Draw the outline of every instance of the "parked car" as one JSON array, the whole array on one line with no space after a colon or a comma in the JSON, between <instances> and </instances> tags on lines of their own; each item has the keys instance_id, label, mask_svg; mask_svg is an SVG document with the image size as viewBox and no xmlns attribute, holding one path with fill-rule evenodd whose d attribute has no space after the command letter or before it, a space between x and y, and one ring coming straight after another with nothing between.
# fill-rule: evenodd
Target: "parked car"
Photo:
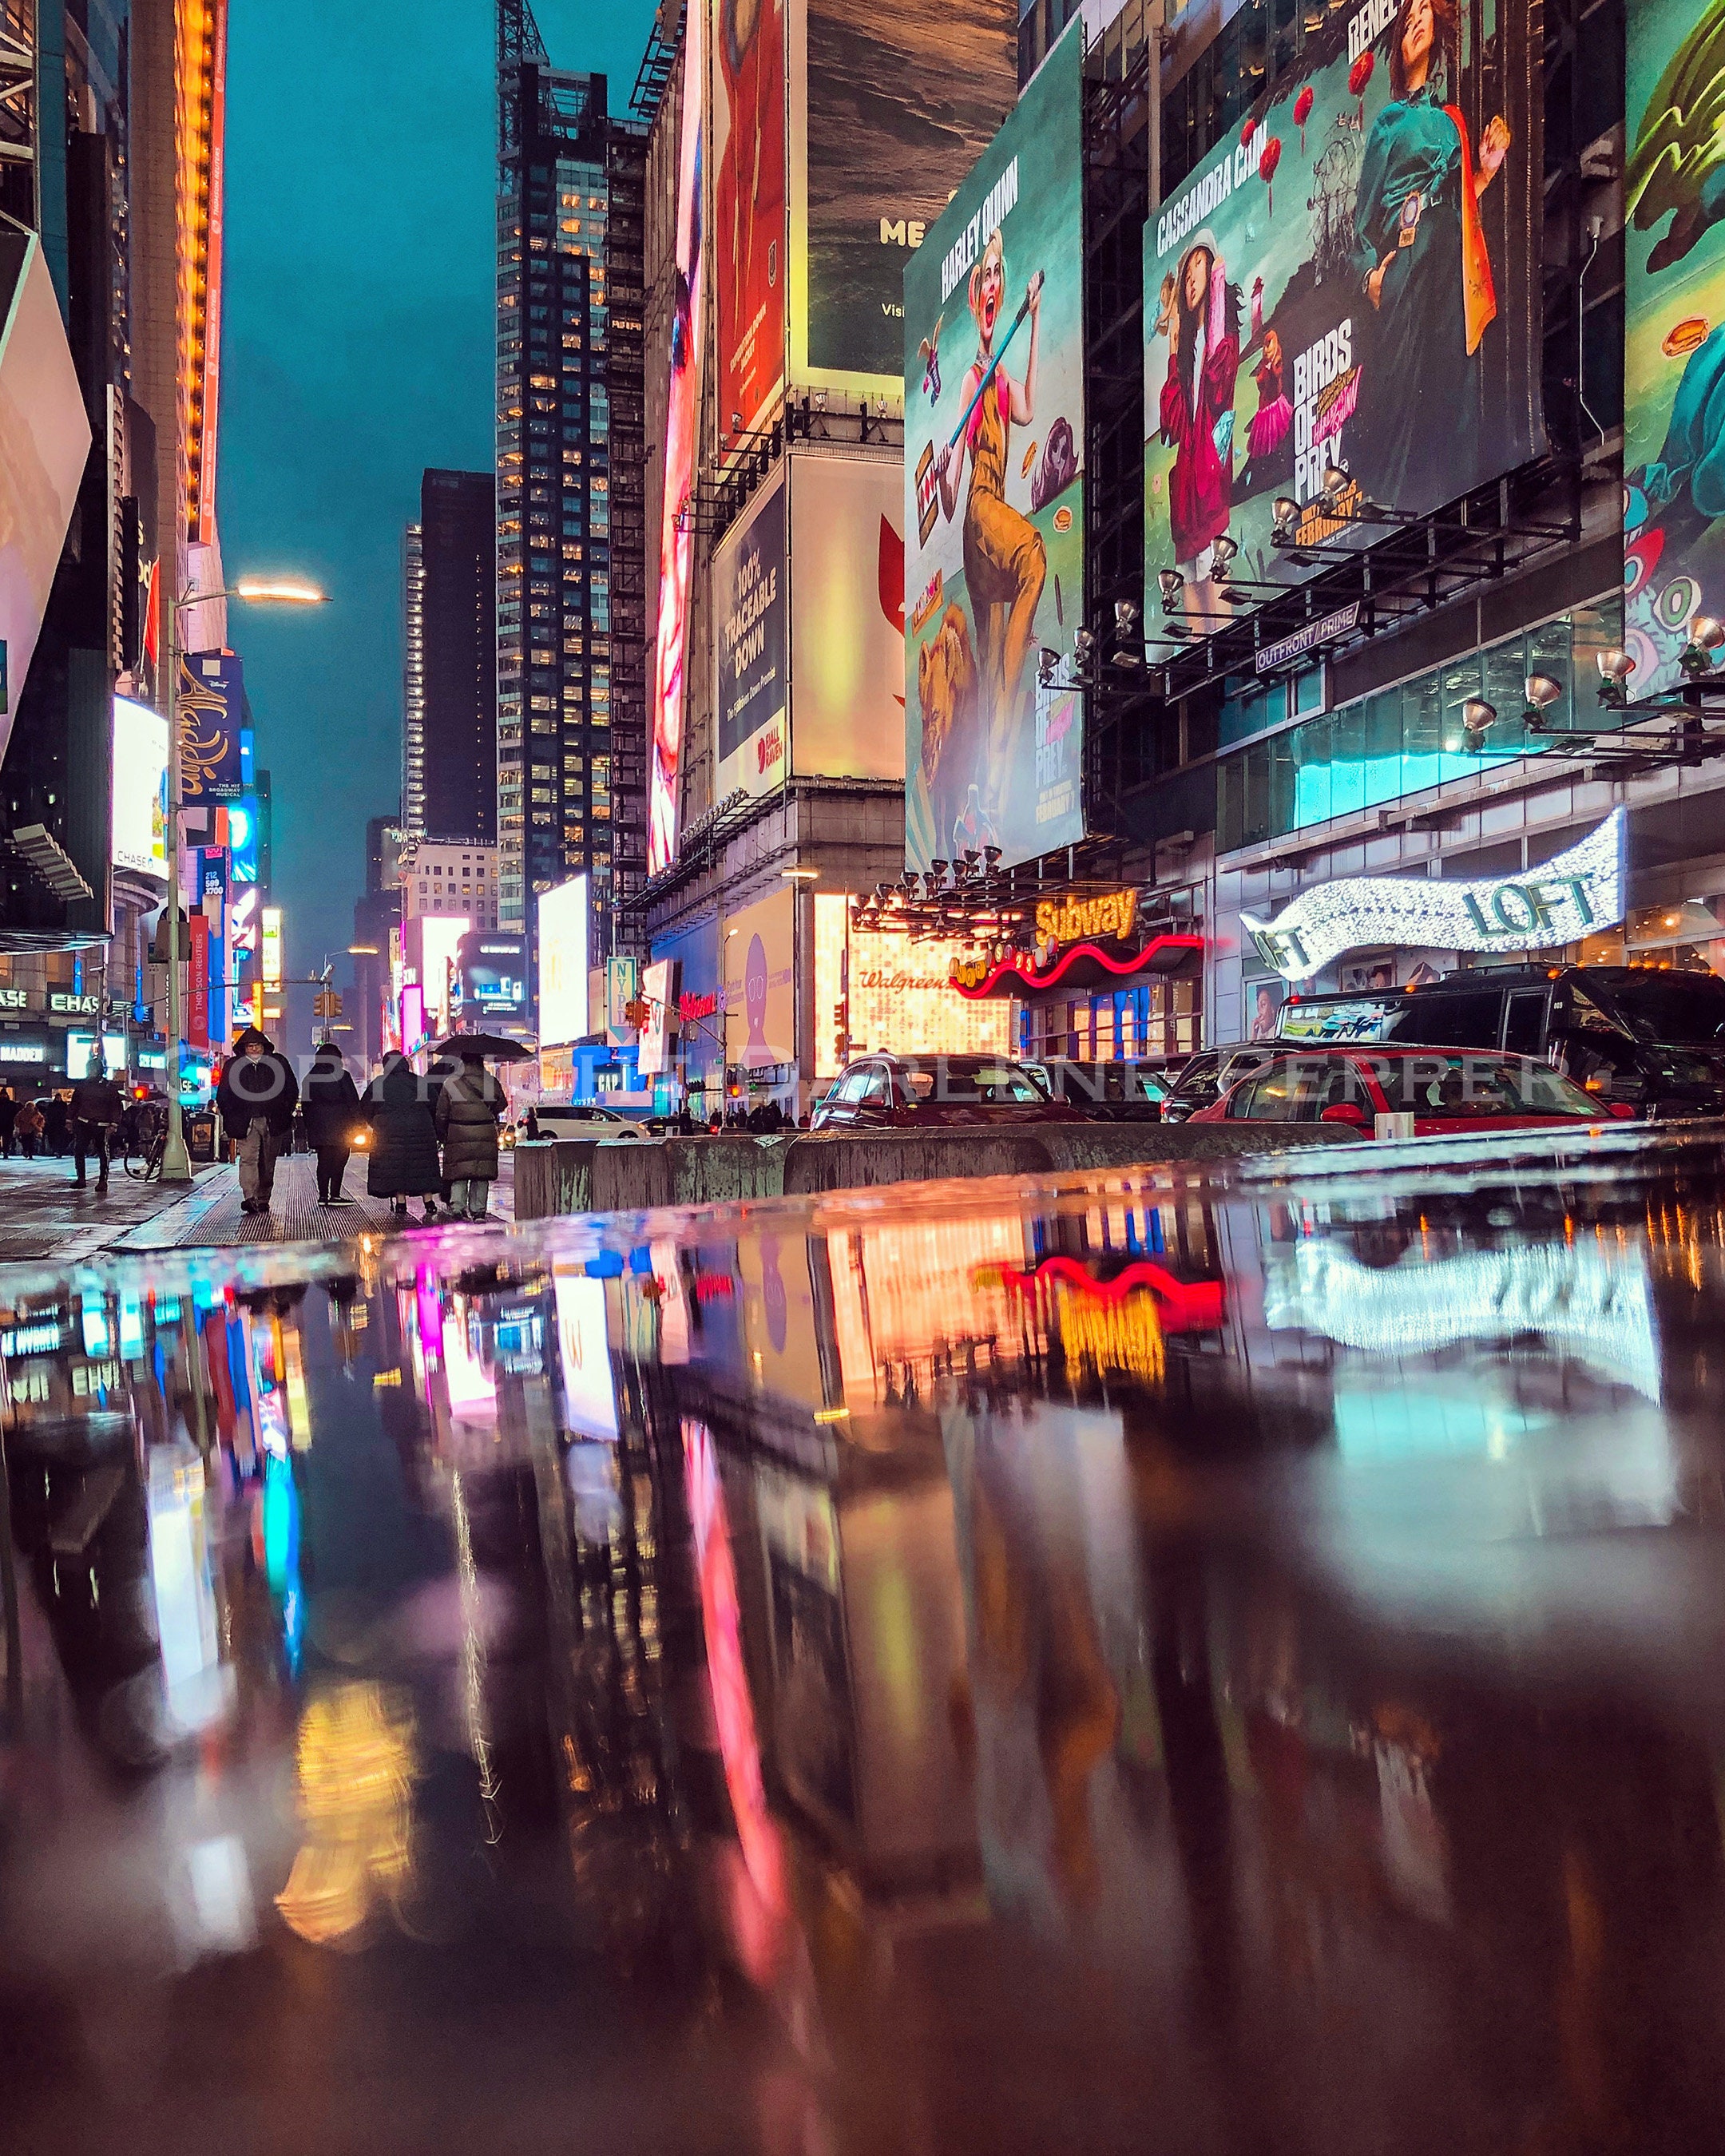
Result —
<instances>
[{"instance_id":1,"label":"parked car","mask_svg":"<svg viewBox=\"0 0 1725 2156\"><path fill-rule=\"evenodd\" d=\"M1188 1121L1199 1110L1211 1106L1246 1073L1258 1068L1279 1051L1274 1041L1234 1044L1200 1051L1189 1057L1176 1071L1161 1103L1161 1120L1169 1123Z\"/></svg>"},{"instance_id":2,"label":"parked car","mask_svg":"<svg viewBox=\"0 0 1725 2156\"><path fill-rule=\"evenodd\" d=\"M1051 1097L1071 1106L1089 1119L1114 1121L1155 1121L1160 1117L1162 1103L1187 1058L1089 1060L1052 1057L1023 1066L1041 1081Z\"/></svg>"},{"instance_id":3,"label":"parked car","mask_svg":"<svg viewBox=\"0 0 1725 2156\"><path fill-rule=\"evenodd\" d=\"M1295 1047L1238 1079L1222 1099L1195 1112L1193 1122L1326 1122L1372 1132L1378 1113L1412 1113L1414 1136L1567 1126L1632 1117L1628 1104L1602 1101L1543 1063L1528 1057L1426 1048L1380 1045L1363 1048Z\"/></svg>"},{"instance_id":4,"label":"parked car","mask_svg":"<svg viewBox=\"0 0 1725 2156\"><path fill-rule=\"evenodd\" d=\"M1651 1118L1682 1118L1725 1114L1725 981L1709 972L1658 966L1503 965L1466 968L1419 988L1291 996L1282 1009L1279 1029L1282 1041L1419 1043L1437 1047L1495 1050L1538 1058L1607 1100L1630 1103L1636 1114Z\"/></svg>"},{"instance_id":5,"label":"parked car","mask_svg":"<svg viewBox=\"0 0 1725 2156\"><path fill-rule=\"evenodd\" d=\"M603 1141L644 1140L654 1135L645 1123L621 1115L619 1111L591 1103L557 1104L541 1101L536 1104L536 1118L542 1138L589 1138Z\"/></svg>"},{"instance_id":6,"label":"parked car","mask_svg":"<svg viewBox=\"0 0 1725 2156\"><path fill-rule=\"evenodd\" d=\"M1080 1110L1054 1100L1031 1070L1005 1057L972 1055L911 1058L876 1055L860 1058L849 1065L811 1113L811 1130L1085 1121Z\"/></svg>"}]
</instances>

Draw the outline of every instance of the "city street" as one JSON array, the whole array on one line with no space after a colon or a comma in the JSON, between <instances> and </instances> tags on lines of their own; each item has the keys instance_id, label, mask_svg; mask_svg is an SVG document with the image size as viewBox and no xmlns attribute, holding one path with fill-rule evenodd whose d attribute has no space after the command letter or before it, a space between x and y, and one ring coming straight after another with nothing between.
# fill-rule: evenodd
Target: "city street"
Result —
<instances>
[{"instance_id":1,"label":"city street","mask_svg":"<svg viewBox=\"0 0 1725 2156\"><path fill-rule=\"evenodd\" d=\"M9 1542L0 1756L0 2052L9 2146L25 2150L559 2148L794 2152L1265 2151L1706 2151L1717 2145L1725 1874L1717 1792L1725 1739L1725 1467L1717 1333L1725 1305L1725 1141L1598 1143L1584 1134L1542 1156L1481 1148L1261 1164L850 1194L702 1215L559 1221L449 1249L425 1239L116 1258L3 1312Z\"/></svg>"}]
</instances>

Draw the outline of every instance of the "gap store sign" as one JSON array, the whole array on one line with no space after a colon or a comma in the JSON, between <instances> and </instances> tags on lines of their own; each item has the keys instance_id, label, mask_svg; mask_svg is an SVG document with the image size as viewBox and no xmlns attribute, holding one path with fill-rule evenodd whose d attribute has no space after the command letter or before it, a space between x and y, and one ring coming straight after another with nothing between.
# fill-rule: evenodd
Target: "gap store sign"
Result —
<instances>
[{"instance_id":1,"label":"gap store sign","mask_svg":"<svg viewBox=\"0 0 1725 2156\"><path fill-rule=\"evenodd\" d=\"M1418 876L1346 878L1332 880L1298 896L1271 922L1242 914L1242 923L1266 966L1291 981L1307 981L1348 951L1368 947L1409 947L1503 955L1558 947L1620 922L1625 914L1625 811L1620 807L1576 846L1517 877L1451 882Z\"/></svg>"}]
</instances>

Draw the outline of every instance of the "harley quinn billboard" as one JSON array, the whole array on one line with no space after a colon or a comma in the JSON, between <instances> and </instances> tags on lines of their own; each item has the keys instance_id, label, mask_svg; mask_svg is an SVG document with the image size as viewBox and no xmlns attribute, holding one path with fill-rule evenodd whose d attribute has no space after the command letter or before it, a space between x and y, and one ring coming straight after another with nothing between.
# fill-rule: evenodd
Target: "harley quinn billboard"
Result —
<instances>
[{"instance_id":1,"label":"harley quinn billboard","mask_svg":"<svg viewBox=\"0 0 1725 2156\"><path fill-rule=\"evenodd\" d=\"M1256 603L1250 585L1297 583L1316 564L1293 558L1301 547L1370 542L1369 508L1424 514L1527 461L1543 449L1537 232L1542 215L1540 110L1532 91L1540 47L1539 12L1481 0L1365 0L1307 34L1301 56L1145 224L1147 620L1153 635L1165 605L1164 572L1179 576L1168 609L1187 628L1214 625ZM1278 514L1291 546L1271 543Z\"/></svg>"}]
</instances>

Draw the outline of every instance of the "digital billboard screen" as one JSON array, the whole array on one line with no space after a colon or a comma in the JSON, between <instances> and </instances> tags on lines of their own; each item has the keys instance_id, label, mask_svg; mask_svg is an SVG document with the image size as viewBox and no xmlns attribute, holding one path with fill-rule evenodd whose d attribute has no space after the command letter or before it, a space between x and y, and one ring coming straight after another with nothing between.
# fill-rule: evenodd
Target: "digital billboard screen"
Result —
<instances>
[{"instance_id":1,"label":"digital billboard screen","mask_svg":"<svg viewBox=\"0 0 1725 2156\"><path fill-rule=\"evenodd\" d=\"M791 377L797 383L897 401L906 385L901 336L906 267L1012 109L1017 95L1017 0L955 0L937 10L909 0L880 0L865 8L839 0L791 0L792 229Z\"/></svg>"},{"instance_id":2,"label":"digital billboard screen","mask_svg":"<svg viewBox=\"0 0 1725 2156\"><path fill-rule=\"evenodd\" d=\"M784 886L779 891L725 918L723 998L726 1063L752 1071L795 1062L794 892Z\"/></svg>"},{"instance_id":3,"label":"digital billboard screen","mask_svg":"<svg viewBox=\"0 0 1725 2156\"><path fill-rule=\"evenodd\" d=\"M1424 514L1527 461L1543 449L1537 225L1543 214L1540 107L1531 94L1538 15L1502 8L1489 35L1485 9L1438 0L1364 0L1307 33L1301 56L1145 224L1147 623L1163 613L1163 574L1180 578L1172 609L1185 632L1250 610L1261 598L1224 578L1271 585L1301 583L1321 565L1292 558L1301 546L1368 545L1379 529L1361 509Z\"/></svg>"},{"instance_id":4,"label":"digital billboard screen","mask_svg":"<svg viewBox=\"0 0 1725 2156\"><path fill-rule=\"evenodd\" d=\"M168 752L168 728L166 716L146 705L118 696L114 698L112 765L112 860L116 866L167 879L166 788Z\"/></svg>"},{"instance_id":5,"label":"digital billboard screen","mask_svg":"<svg viewBox=\"0 0 1725 2156\"><path fill-rule=\"evenodd\" d=\"M706 91L705 5L695 5L686 11L674 297L671 311L670 388L665 459L649 796L649 874L656 874L673 859L677 840L691 555L695 535L691 502L700 436L701 362L704 321L703 128Z\"/></svg>"},{"instance_id":6,"label":"digital billboard screen","mask_svg":"<svg viewBox=\"0 0 1725 2156\"><path fill-rule=\"evenodd\" d=\"M841 1068L837 1024L825 1024L829 1015L842 1009L850 1056L872 1051L908 1055L1011 1054L1013 1013L1006 998L968 1001L951 984L953 968L971 947L953 940L911 939L906 932L852 932L849 920L850 899L844 894L817 892L814 896L815 949L816 1076L830 1078Z\"/></svg>"},{"instance_id":7,"label":"digital billboard screen","mask_svg":"<svg viewBox=\"0 0 1725 2156\"><path fill-rule=\"evenodd\" d=\"M453 1025L454 1002L459 993L457 957L459 943L472 925L465 916L426 916L419 917L420 978L428 1022L439 1031L446 1031Z\"/></svg>"},{"instance_id":8,"label":"digital billboard screen","mask_svg":"<svg viewBox=\"0 0 1725 2156\"><path fill-rule=\"evenodd\" d=\"M542 1043L561 1045L583 1039L592 1030L588 1009L588 878L581 875L541 895L537 902L538 959L538 1028Z\"/></svg>"},{"instance_id":9,"label":"digital billboard screen","mask_svg":"<svg viewBox=\"0 0 1725 2156\"><path fill-rule=\"evenodd\" d=\"M715 303L719 435L732 449L771 414L784 385L788 270L786 244L786 0L716 0L713 28L714 242L711 252Z\"/></svg>"},{"instance_id":10,"label":"digital billboard screen","mask_svg":"<svg viewBox=\"0 0 1725 2156\"><path fill-rule=\"evenodd\" d=\"M1083 617L1083 395L1081 30L1069 27L1013 114L911 259L904 280L906 855L914 868L994 844L1008 866L1081 839L1082 708L1076 691L1061 684ZM1040 680L1040 649L1059 655L1053 683Z\"/></svg>"},{"instance_id":11,"label":"digital billboard screen","mask_svg":"<svg viewBox=\"0 0 1725 2156\"><path fill-rule=\"evenodd\" d=\"M746 516L715 551L713 563L713 613L716 673L717 777L716 798L723 799L737 789L754 797L780 787L788 773L788 594L787 585L787 487L782 467L779 475L750 506Z\"/></svg>"},{"instance_id":12,"label":"digital billboard screen","mask_svg":"<svg viewBox=\"0 0 1725 2156\"><path fill-rule=\"evenodd\" d=\"M904 501L901 459L865 460L801 449L791 460L791 637L798 663L791 737L791 768L798 774L901 780L905 772Z\"/></svg>"},{"instance_id":13,"label":"digital billboard screen","mask_svg":"<svg viewBox=\"0 0 1725 2156\"><path fill-rule=\"evenodd\" d=\"M641 997L648 1007L648 1019L639 1034L637 1063L642 1075L659 1075L669 1067L670 1043L677 1029L676 1002L681 968L675 959L661 959L645 965L641 973Z\"/></svg>"},{"instance_id":14,"label":"digital billboard screen","mask_svg":"<svg viewBox=\"0 0 1725 2156\"><path fill-rule=\"evenodd\" d=\"M1717 385L1725 376L1725 230L1717 188L1717 74L1725 13L1719 1L1699 9L1692 0L1630 0L1626 9L1625 340L1624 382L1624 649L1635 663L1626 684L1631 699L1669 690L1679 682L1690 623L1697 613L1717 615L1725 600L1725 460L1719 454Z\"/></svg>"},{"instance_id":15,"label":"digital billboard screen","mask_svg":"<svg viewBox=\"0 0 1725 2156\"><path fill-rule=\"evenodd\" d=\"M522 936L475 930L461 937L456 956L463 1020L474 1017L507 1021L524 1017L526 1004L526 939Z\"/></svg>"}]
</instances>

